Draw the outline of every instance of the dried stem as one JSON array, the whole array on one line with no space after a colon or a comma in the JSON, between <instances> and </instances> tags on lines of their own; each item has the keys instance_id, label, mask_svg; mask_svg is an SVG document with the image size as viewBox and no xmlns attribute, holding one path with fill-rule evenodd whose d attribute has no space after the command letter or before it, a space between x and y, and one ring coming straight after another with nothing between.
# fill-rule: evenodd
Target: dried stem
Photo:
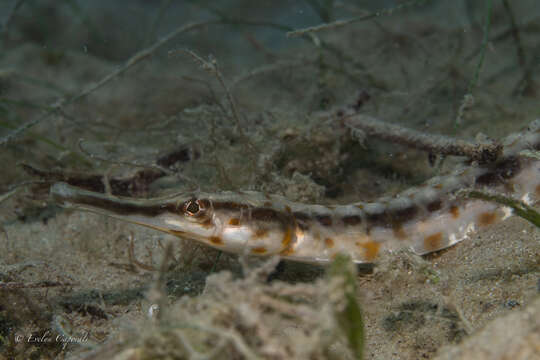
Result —
<instances>
[{"instance_id":1,"label":"dried stem","mask_svg":"<svg viewBox=\"0 0 540 360\"><path fill-rule=\"evenodd\" d=\"M216 59L212 57L208 60L206 60L201 57L194 52L187 49L183 51L190 55L197 63L199 63L203 70L207 71L214 75L224 90L231 109L232 114L235 121L236 127L239 134L246 142L252 149L254 148L249 139L243 130L240 122L240 118L238 110L236 104L228 86L227 85L221 72L219 69L218 64Z\"/></svg>"},{"instance_id":2,"label":"dried stem","mask_svg":"<svg viewBox=\"0 0 540 360\"><path fill-rule=\"evenodd\" d=\"M502 145L496 142L487 142L475 143L444 136L424 133L397 125L387 123L365 115L355 115L347 118L346 123L352 130L359 130L364 131L367 135L374 136L395 143L441 155L465 156L473 160L485 163L495 161L502 152Z\"/></svg>"}]
</instances>

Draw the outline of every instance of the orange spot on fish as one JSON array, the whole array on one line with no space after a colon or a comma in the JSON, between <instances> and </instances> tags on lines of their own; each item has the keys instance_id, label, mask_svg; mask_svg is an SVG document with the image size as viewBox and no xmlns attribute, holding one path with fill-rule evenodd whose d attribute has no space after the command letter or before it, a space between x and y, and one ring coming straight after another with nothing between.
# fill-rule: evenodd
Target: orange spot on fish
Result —
<instances>
[{"instance_id":1,"label":"orange spot on fish","mask_svg":"<svg viewBox=\"0 0 540 360\"><path fill-rule=\"evenodd\" d=\"M291 228L287 228L283 237L282 241L282 245L285 247L287 247L290 243L292 239L293 232Z\"/></svg>"},{"instance_id":2,"label":"orange spot on fish","mask_svg":"<svg viewBox=\"0 0 540 360\"><path fill-rule=\"evenodd\" d=\"M450 211L451 214L454 219L456 219L458 218L460 214L459 209L457 206L451 206L449 211Z\"/></svg>"},{"instance_id":3,"label":"orange spot on fish","mask_svg":"<svg viewBox=\"0 0 540 360\"><path fill-rule=\"evenodd\" d=\"M377 256L379 252L380 247L380 243L373 241L369 241L360 245L363 247L365 251L364 256L367 261L370 261L374 260Z\"/></svg>"},{"instance_id":4,"label":"orange spot on fish","mask_svg":"<svg viewBox=\"0 0 540 360\"><path fill-rule=\"evenodd\" d=\"M293 254L294 254L295 251L293 247L291 247L293 246L289 247L282 251L280 253L281 256L289 256Z\"/></svg>"},{"instance_id":5,"label":"orange spot on fish","mask_svg":"<svg viewBox=\"0 0 540 360\"><path fill-rule=\"evenodd\" d=\"M334 247L334 240L331 238L325 238L325 243L326 247L330 248Z\"/></svg>"},{"instance_id":6,"label":"orange spot on fish","mask_svg":"<svg viewBox=\"0 0 540 360\"><path fill-rule=\"evenodd\" d=\"M251 253L258 254L264 254L268 251L267 250L266 248L261 246L262 247L256 247L251 250L253 252Z\"/></svg>"},{"instance_id":7,"label":"orange spot on fish","mask_svg":"<svg viewBox=\"0 0 540 360\"><path fill-rule=\"evenodd\" d=\"M428 236L424 238L424 248L429 251L433 251L437 250L441 248L443 243L442 240L443 240L443 236L442 232L438 232Z\"/></svg>"},{"instance_id":8,"label":"orange spot on fish","mask_svg":"<svg viewBox=\"0 0 540 360\"><path fill-rule=\"evenodd\" d=\"M397 225L393 226L393 233L396 238L400 240L403 240L407 238L407 235L405 231L401 225Z\"/></svg>"},{"instance_id":9,"label":"orange spot on fish","mask_svg":"<svg viewBox=\"0 0 540 360\"><path fill-rule=\"evenodd\" d=\"M486 212L479 215L478 214L477 221L480 226L486 226L494 223L497 219L497 214L494 212Z\"/></svg>"},{"instance_id":10,"label":"orange spot on fish","mask_svg":"<svg viewBox=\"0 0 540 360\"><path fill-rule=\"evenodd\" d=\"M237 218L231 218L228 223L230 225L234 226L238 226L240 224L240 220Z\"/></svg>"},{"instance_id":11,"label":"orange spot on fish","mask_svg":"<svg viewBox=\"0 0 540 360\"><path fill-rule=\"evenodd\" d=\"M208 238L210 239L209 240L212 244L217 245L223 245L223 243L222 239L218 236L212 236Z\"/></svg>"},{"instance_id":12,"label":"orange spot on fish","mask_svg":"<svg viewBox=\"0 0 540 360\"><path fill-rule=\"evenodd\" d=\"M269 230L266 228L259 228L255 230L254 235L255 238L259 238L264 237L268 234Z\"/></svg>"}]
</instances>

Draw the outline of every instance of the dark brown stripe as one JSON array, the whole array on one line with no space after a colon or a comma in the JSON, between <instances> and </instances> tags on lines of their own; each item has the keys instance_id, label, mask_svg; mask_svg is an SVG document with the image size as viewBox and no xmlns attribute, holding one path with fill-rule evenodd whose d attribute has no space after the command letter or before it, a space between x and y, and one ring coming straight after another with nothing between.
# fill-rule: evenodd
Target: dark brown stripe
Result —
<instances>
[{"instance_id":1,"label":"dark brown stripe","mask_svg":"<svg viewBox=\"0 0 540 360\"><path fill-rule=\"evenodd\" d=\"M297 221L296 223L299 228L300 229L304 231L308 230L309 229L309 225L305 222L301 221Z\"/></svg>"},{"instance_id":2,"label":"dark brown stripe","mask_svg":"<svg viewBox=\"0 0 540 360\"><path fill-rule=\"evenodd\" d=\"M104 198L105 195L100 194L92 195L86 195L82 194L72 198L63 199L57 198L57 200L64 200L61 202L73 203L76 205L86 205L101 209L105 211L120 215L130 215L139 214L153 217L168 212L178 213L180 211L175 204L153 205L141 205Z\"/></svg>"},{"instance_id":3,"label":"dark brown stripe","mask_svg":"<svg viewBox=\"0 0 540 360\"><path fill-rule=\"evenodd\" d=\"M389 212L388 215L392 223L402 223L407 222L415 218L418 213L419 209L416 205L415 205L408 206L410 207Z\"/></svg>"},{"instance_id":4,"label":"dark brown stripe","mask_svg":"<svg viewBox=\"0 0 540 360\"><path fill-rule=\"evenodd\" d=\"M213 208L216 209L232 210L247 209L250 207L249 205L235 202L231 201L217 201L212 203Z\"/></svg>"},{"instance_id":5,"label":"dark brown stripe","mask_svg":"<svg viewBox=\"0 0 540 360\"><path fill-rule=\"evenodd\" d=\"M426 207L429 212L434 212L441 209L442 207L442 201L439 199L438 199L428 203Z\"/></svg>"},{"instance_id":6,"label":"dark brown stripe","mask_svg":"<svg viewBox=\"0 0 540 360\"><path fill-rule=\"evenodd\" d=\"M310 228L308 224L311 219L311 218L308 214L301 212L295 212L292 214L294 221L300 229L304 231Z\"/></svg>"},{"instance_id":7,"label":"dark brown stripe","mask_svg":"<svg viewBox=\"0 0 540 360\"><path fill-rule=\"evenodd\" d=\"M475 181L476 185L485 186L492 186L500 184L513 177L519 173L521 166L519 158L513 156L502 160L492 165L490 171L481 175L477 177Z\"/></svg>"},{"instance_id":8,"label":"dark brown stripe","mask_svg":"<svg viewBox=\"0 0 540 360\"><path fill-rule=\"evenodd\" d=\"M343 217L342 220L345 225L349 225L351 226L356 225L361 223L361 217L358 215L350 215Z\"/></svg>"},{"instance_id":9,"label":"dark brown stripe","mask_svg":"<svg viewBox=\"0 0 540 360\"><path fill-rule=\"evenodd\" d=\"M377 226L387 226L389 222L388 216L386 212L382 212L380 213L366 213L366 220L370 227Z\"/></svg>"},{"instance_id":10,"label":"dark brown stripe","mask_svg":"<svg viewBox=\"0 0 540 360\"><path fill-rule=\"evenodd\" d=\"M402 224L412 220L416 217L419 211L419 207L416 205L411 205L402 209L392 210L386 209L385 211L378 213L366 213L366 218L369 228L377 226L384 227L400 228Z\"/></svg>"},{"instance_id":11,"label":"dark brown stripe","mask_svg":"<svg viewBox=\"0 0 540 360\"><path fill-rule=\"evenodd\" d=\"M283 218L283 214L273 209L267 208L253 208L251 212L251 218L255 220L266 221L279 221Z\"/></svg>"},{"instance_id":12,"label":"dark brown stripe","mask_svg":"<svg viewBox=\"0 0 540 360\"><path fill-rule=\"evenodd\" d=\"M297 220L304 221L308 221L312 218L309 215L303 212L295 212L291 215Z\"/></svg>"},{"instance_id":13,"label":"dark brown stripe","mask_svg":"<svg viewBox=\"0 0 540 360\"><path fill-rule=\"evenodd\" d=\"M332 224L332 218L328 215L316 215L315 218L319 223L325 226L331 226Z\"/></svg>"}]
</instances>

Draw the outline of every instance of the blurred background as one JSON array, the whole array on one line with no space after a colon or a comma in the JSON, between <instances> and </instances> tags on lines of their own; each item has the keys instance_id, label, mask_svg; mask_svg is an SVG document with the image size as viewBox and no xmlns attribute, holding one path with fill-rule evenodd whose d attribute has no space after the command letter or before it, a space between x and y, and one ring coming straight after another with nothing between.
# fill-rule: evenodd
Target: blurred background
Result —
<instances>
[{"instance_id":1,"label":"blurred background","mask_svg":"<svg viewBox=\"0 0 540 360\"><path fill-rule=\"evenodd\" d=\"M77 330L89 329L96 343L116 337L119 326L146 316L145 295L171 236L95 215L62 210L48 200L48 188L56 181L121 196L146 197L181 191L254 190L280 194L296 201L326 204L369 201L407 189L451 168L458 160L440 158L365 136L344 126L343 114L358 113L415 129L470 140L483 135L497 139L521 129L540 116L540 3L536 0L381 0L259 0L204 1L186 0L0 0L0 281L22 284L56 284L54 288L29 288L0 294L0 349L14 358L52 358L67 355L61 347L13 343L13 333L47 332L57 319L69 318ZM375 277L359 278L366 317L369 358L432 358L441 345L459 342L465 335L462 314L477 327L537 295L539 251L534 229L518 219L482 233L432 261L434 271L403 257L383 263ZM167 292L171 299L201 294L208 274L224 269L242 272L236 257L175 238L174 270L167 275ZM293 268L283 277L292 282L311 281L322 273L317 267ZM434 294L444 294L450 305L442 309ZM313 32L304 29L322 25ZM149 265L144 270L135 261Z\"/></svg>"}]
</instances>

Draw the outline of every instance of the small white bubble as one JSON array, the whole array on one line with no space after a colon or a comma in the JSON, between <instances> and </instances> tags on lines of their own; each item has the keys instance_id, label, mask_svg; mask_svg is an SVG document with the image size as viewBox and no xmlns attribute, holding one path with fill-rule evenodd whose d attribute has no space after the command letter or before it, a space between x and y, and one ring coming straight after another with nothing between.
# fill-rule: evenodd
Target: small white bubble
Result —
<instances>
[{"instance_id":1,"label":"small white bubble","mask_svg":"<svg viewBox=\"0 0 540 360\"><path fill-rule=\"evenodd\" d=\"M148 312L148 317L150 318L154 318L157 314L159 311L159 305L155 304L153 304L149 307Z\"/></svg>"}]
</instances>

